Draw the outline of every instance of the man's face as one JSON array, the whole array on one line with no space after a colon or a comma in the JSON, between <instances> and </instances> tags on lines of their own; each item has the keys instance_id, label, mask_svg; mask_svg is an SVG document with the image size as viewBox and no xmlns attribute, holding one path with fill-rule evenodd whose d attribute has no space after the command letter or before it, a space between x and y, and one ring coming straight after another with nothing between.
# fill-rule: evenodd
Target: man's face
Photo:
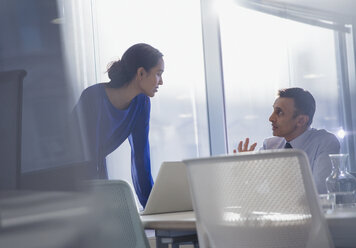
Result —
<instances>
[{"instance_id":1,"label":"man's face","mask_svg":"<svg viewBox=\"0 0 356 248\"><path fill-rule=\"evenodd\" d=\"M288 141L289 141L300 135L300 124L298 124L299 117L295 115L296 109L294 103L294 99L285 97L278 97L274 103L273 108L273 112L268 120L272 123L273 136L284 137Z\"/></svg>"}]
</instances>

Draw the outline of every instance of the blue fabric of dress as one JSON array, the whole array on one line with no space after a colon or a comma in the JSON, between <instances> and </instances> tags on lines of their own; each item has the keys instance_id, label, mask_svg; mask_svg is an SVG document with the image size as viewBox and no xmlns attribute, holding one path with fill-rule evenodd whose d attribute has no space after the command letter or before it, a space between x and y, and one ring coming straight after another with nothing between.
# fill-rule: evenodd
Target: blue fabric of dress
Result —
<instances>
[{"instance_id":1,"label":"blue fabric of dress","mask_svg":"<svg viewBox=\"0 0 356 248\"><path fill-rule=\"evenodd\" d=\"M146 95L142 94L137 95L131 102L128 108L124 110L120 110L113 106L108 97L105 90L106 83L99 83L85 89L82 93L78 102L73 111L79 124L80 130L84 138L84 150L95 173L94 178L108 179L106 160L106 156L112 152L117 148L128 138L131 146L131 174L134 187L139 200L144 208L153 185L151 171L149 141L150 99ZM119 166L127 166L120 163Z\"/></svg>"}]
</instances>

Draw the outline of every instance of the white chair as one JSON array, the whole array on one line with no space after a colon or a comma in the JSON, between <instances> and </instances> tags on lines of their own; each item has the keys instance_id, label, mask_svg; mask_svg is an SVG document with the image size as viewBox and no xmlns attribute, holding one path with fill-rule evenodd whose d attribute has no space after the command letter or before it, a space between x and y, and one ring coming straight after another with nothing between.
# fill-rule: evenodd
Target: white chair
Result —
<instances>
[{"instance_id":1,"label":"white chair","mask_svg":"<svg viewBox=\"0 0 356 248\"><path fill-rule=\"evenodd\" d=\"M83 184L89 186L93 193L96 194L98 200L102 206L104 211L102 224L101 228L98 228L101 232L94 234L100 238L94 237L93 241L99 244L95 247L137 248L150 248L149 243L144 231L142 223L136 206L131 188L127 182L120 180L92 180Z\"/></svg>"},{"instance_id":2,"label":"white chair","mask_svg":"<svg viewBox=\"0 0 356 248\"><path fill-rule=\"evenodd\" d=\"M225 156L195 159L182 161L187 165L189 182L193 199L193 206L196 216L199 243L200 247L228 247L258 248L287 247L323 248L334 247L321 209L319 204L315 187L312 178L308 159L303 151L289 149L243 153L233 156Z\"/></svg>"}]
</instances>

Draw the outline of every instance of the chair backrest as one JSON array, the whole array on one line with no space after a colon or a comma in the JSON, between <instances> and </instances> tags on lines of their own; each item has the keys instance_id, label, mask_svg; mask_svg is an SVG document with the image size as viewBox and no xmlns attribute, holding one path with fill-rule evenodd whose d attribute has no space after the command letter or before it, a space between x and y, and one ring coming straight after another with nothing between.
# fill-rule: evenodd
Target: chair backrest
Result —
<instances>
[{"instance_id":1,"label":"chair backrest","mask_svg":"<svg viewBox=\"0 0 356 248\"><path fill-rule=\"evenodd\" d=\"M103 205L105 213L101 235L99 234L101 240L100 247L133 248L149 248L148 240L145 234L131 188L127 182L120 180L92 180L85 184L89 186L100 202L100 205Z\"/></svg>"},{"instance_id":2,"label":"chair backrest","mask_svg":"<svg viewBox=\"0 0 356 248\"><path fill-rule=\"evenodd\" d=\"M97 205L95 198L88 194L81 194L77 192L63 192L29 191L13 190L11 191L0 191L0 207L1 217L0 240L0 247L52 248L92 248L103 247L99 241L97 233L97 226L102 217L100 209Z\"/></svg>"},{"instance_id":3,"label":"chair backrest","mask_svg":"<svg viewBox=\"0 0 356 248\"><path fill-rule=\"evenodd\" d=\"M27 72L23 70L14 70L12 71L6 71L0 72L0 151L0 189L2 190L18 188L21 166L21 138L22 106L23 80Z\"/></svg>"},{"instance_id":4,"label":"chair backrest","mask_svg":"<svg viewBox=\"0 0 356 248\"><path fill-rule=\"evenodd\" d=\"M182 161L187 165L187 172L193 200L193 206L197 220L198 235L200 247L242 247L246 248L277 247L292 247L325 248L333 246L327 226L319 204L315 187L312 178L308 160L304 152L293 149L280 150L243 153L233 156L225 156L195 159Z\"/></svg>"}]
</instances>

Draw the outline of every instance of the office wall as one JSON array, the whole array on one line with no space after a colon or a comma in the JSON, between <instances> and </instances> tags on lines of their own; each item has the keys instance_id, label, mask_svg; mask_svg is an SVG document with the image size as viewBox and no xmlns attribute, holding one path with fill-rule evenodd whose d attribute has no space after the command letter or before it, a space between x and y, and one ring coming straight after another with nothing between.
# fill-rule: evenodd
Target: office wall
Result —
<instances>
[{"instance_id":1,"label":"office wall","mask_svg":"<svg viewBox=\"0 0 356 248\"><path fill-rule=\"evenodd\" d=\"M63 60L63 53L60 36L59 25L55 22L58 17L57 8L57 2L53 0L0 0L0 71L15 69L23 69L27 71L27 75L24 81L23 96L22 164L22 170L25 172L59 165L66 160L65 145L60 130L64 126L69 107L70 99Z\"/></svg>"},{"instance_id":2,"label":"office wall","mask_svg":"<svg viewBox=\"0 0 356 248\"><path fill-rule=\"evenodd\" d=\"M166 71L163 76L164 84L156 97L152 99L151 142L151 150L154 176L156 175L161 162L165 160L179 160L185 158L210 155L209 146L209 137L207 112L202 30L200 1L163 1L123 0L119 1L79 0L0 0L0 70L24 69L28 72L24 84L23 110L22 169L26 172L66 165L72 162L66 150L67 146L61 131L65 125L68 114L84 88L90 85L108 80L105 73L108 63L118 58L129 45L138 42L148 42L162 50L166 63ZM355 3L351 1L294 1L265 1L263 2L301 7L311 11L317 9L334 13L328 16L336 22L346 21L353 25ZM129 163L129 147L127 143L108 157L111 178L130 178ZM350 113L354 113L356 94L355 78L351 75L354 69L351 56L348 60L349 87L345 89ZM356 117L352 115L347 131L355 138ZM245 135L241 130L227 138L238 140ZM252 100L248 98L239 103L240 106L249 104ZM353 50L355 39L346 42ZM323 101L328 101L328 94L322 93ZM261 137L268 134L268 130L261 133ZM252 108L246 111L252 113L256 111ZM240 121L232 126L242 125ZM249 125L241 126L248 130ZM241 41L237 33L235 38ZM237 144L232 141L229 146ZM339 114L344 110L336 110Z\"/></svg>"}]
</instances>

